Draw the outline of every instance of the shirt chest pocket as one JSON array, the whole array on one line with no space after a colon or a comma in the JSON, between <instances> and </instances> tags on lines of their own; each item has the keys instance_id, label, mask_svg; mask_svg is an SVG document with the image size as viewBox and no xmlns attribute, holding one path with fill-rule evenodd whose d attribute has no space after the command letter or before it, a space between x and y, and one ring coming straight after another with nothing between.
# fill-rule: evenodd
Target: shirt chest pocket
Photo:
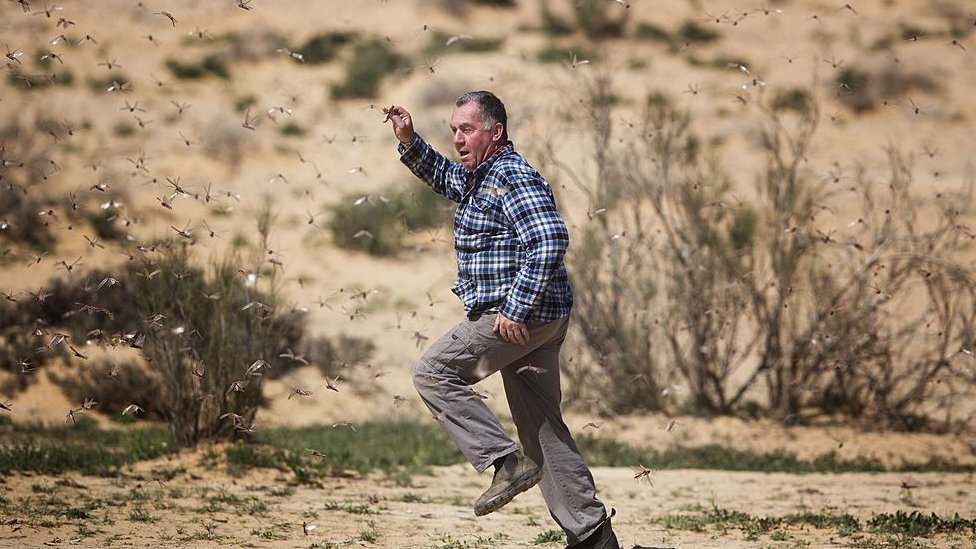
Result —
<instances>
[{"instance_id":1,"label":"shirt chest pocket","mask_svg":"<svg viewBox=\"0 0 976 549\"><path fill-rule=\"evenodd\" d=\"M503 210L502 200L498 189L485 183L471 198L471 211L472 215L477 216L485 223L489 225L499 225L504 227L508 225L507 218Z\"/></svg>"}]
</instances>

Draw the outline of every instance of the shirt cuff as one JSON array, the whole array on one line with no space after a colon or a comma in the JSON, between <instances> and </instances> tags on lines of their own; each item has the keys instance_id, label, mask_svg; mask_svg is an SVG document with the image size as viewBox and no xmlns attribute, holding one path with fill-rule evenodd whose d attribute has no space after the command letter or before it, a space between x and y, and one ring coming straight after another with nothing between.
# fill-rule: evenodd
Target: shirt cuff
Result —
<instances>
[{"instance_id":1,"label":"shirt cuff","mask_svg":"<svg viewBox=\"0 0 976 549\"><path fill-rule=\"evenodd\" d=\"M508 298L501 309L501 313L507 318L520 323L527 324L530 318L532 312L532 308L516 303L512 300Z\"/></svg>"},{"instance_id":2,"label":"shirt cuff","mask_svg":"<svg viewBox=\"0 0 976 549\"><path fill-rule=\"evenodd\" d=\"M418 144L421 140L419 134L415 132L414 138L407 144L401 143L403 142L398 142L397 149L401 156L413 151L418 148Z\"/></svg>"}]
</instances>

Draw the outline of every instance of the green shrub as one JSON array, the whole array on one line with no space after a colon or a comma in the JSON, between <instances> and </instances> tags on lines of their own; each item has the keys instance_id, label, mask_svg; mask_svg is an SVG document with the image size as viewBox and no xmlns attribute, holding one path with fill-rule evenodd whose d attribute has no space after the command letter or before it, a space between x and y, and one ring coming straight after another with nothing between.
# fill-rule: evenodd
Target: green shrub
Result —
<instances>
[{"instance_id":1,"label":"green shrub","mask_svg":"<svg viewBox=\"0 0 976 549\"><path fill-rule=\"evenodd\" d=\"M136 128L133 124L126 122L122 122L120 121L113 125L112 131L115 136L120 138L129 137L136 133Z\"/></svg>"},{"instance_id":2,"label":"green shrub","mask_svg":"<svg viewBox=\"0 0 976 549\"><path fill-rule=\"evenodd\" d=\"M547 0L541 3L541 15L543 31L550 35L557 36L570 34L580 29L588 38L596 40L623 36L630 11L614 3L601 0L566 0L564 2L571 11L575 19L575 23L566 20L551 9Z\"/></svg>"},{"instance_id":3,"label":"green shrub","mask_svg":"<svg viewBox=\"0 0 976 549\"><path fill-rule=\"evenodd\" d=\"M476 37L457 40L449 46L447 44L451 37L450 35L442 31L437 30L432 32L428 43L424 50L424 54L429 56L450 53L483 53L495 51L499 49L503 42L503 38L484 38Z\"/></svg>"},{"instance_id":4,"label":"green shrub","mask_svg":"<svg viewBox=\"0 0 976 549\"><path fill-rule=\"evenodd\" d=\"M87 217L89 224L95 232L98 239L103 240L120 240L124 237L124 233L117 227L115 223L119 215L119 209L111 208L89 213Z\"/></svg>"},{"instance_id":5,"label":"green shrub","mask_svg":"<svg viewBox=\"0 0 976 549\"><path fill-rule=\"evenodd\" d=\"M810 112L813 107L813 99L805 89L799 88L794 88L786 90L778 90L775 95L770 105L774 111L793 111L800 114L806 114Z\"/></svg>"},{"instance_id":6,"label":"green shrub","mask_svg":"<svg viewBox=\"0 0 976 549\"><path fill-rule=\"evenodd\" d=\"M104 76L96 78L91 76L87 81L89 88L93 91L99 93L105 93L107 89L115 85L119 85L123 83L131 82L130 78L124 73L117 71L112 71Z\"/></svg>"},{"instance_id":7,"label":"green shrub","mask_svg":"<svg viewBox=\"0 0 976 549\"><path fill-rule=\"evenodd\" d=\"M617 3L600 0L572 0L576 18L580 29L591 39L615 38L623 35L629 16L630 10L623 8Z\"/></svg>"},{"instance_id":8,"label":"green shrub","mask_svg":"<svg viewBox=\"0 0 976 549\"><path fill-rule=\"evenodd\" d=\"M170 59L166 60L165 64L167 68L175 78L190 80L201 79L208 76L217 76L224 79L230 79L230 73L226 63L222 58L216 55L208 55L198 62L184 62L174 59Z\"/></svg>"},{"instance_id":9,"label":"green shrub","mask_svg":"<svg viewBox=\"0 0 976 549\"><path fill-rule=\"evenodd\" d=\"M721 38L721 34L694 21L686 21L678 30L677 35L683 43L694 44L706 44L714 42Z\"/></svg>"},{"instance_id":10,"label":"green shrub","mask_svg":"<svg viewBox=\"0 0 976 549\"><path fill-rule=\"evenodd\" d=\"M354 49L352 58L347 66L345 81L332 86L332 97L338 100L350 98L375 98L378 93L380 84L383 78L392 71L406 68L410 65L405 58L394 51L389 44L381 40L373 40L357 44Z\"/></svg>"},{"instance_id":11,"label":"green shrub","mask_svg":"<svg viewBox=\"0 0 976 549\"><path fill-rule=\"evenodd\" d=\"M26 73L18 68L14 68L8 75L8 82L13 86L23 91L39 90L55 86L71 86L74 81L74 77L73 73L67 70L61 70L60 72L51 74L45 73Z\"/></svg>"},{"instance_id":12,"label":"green shrub","mask_svg":"<svg viewBox=\"0 0 976 549\"><path fill-rule=\"evenodd\" d=\"M544 63L569 63L574 60L593 60L593 53L580 46L563 47L554 45L549 45L538 52L537 56L537 60Z\"/></svg>"},{"instance_id":13,"label":"green shrub","mask_svg":"<svg viewBox=\"0 0 976 549\"><path fill-rule=\"evenodd\" d=\"M314 64L328 63L335 59L343 48L353 42L356 36L355 34L350 32L333 31L314 35L301 45L294 50L301 54L305 63Z\"/></svg>"},{"instance_id":14,"label":"green shrub","mask_svg":"<svg viewBox=\"0 0 976 549\"><path fill-rule=\"evenodd\" d=\"M296 137L301 137L307 134L307 130L296 122L289 122L282 126L279 131L283 136Z\"/></svg>"},{"instance_id":15,"label":"green shrub","mask_svg":"<svg viewBox=\"0 0 976 549\"><path fill-rule=\"evenodd\" d=\"M635 36L638 38L669 44L672 42L672 37L666 29L653 23L647 22L642 22L637 25L635 32Z\"/></svg>"},{"instance_id":16,"label":"green shrub","mask_svg":"<svg viewBox=\"0 0 976 549\"><path fill-rule=\"evenodd\" d=\"M235 111L242 114L246 112L250 108L256 105L258 101L254 95L250 94L239 98L235 101L234 106Z\"/></svg>"},{"instance_id":17,"label":"green shrub","mask_svg":"<svg viewBox=\"0 0 976 549\"><path fill-rule=\"evenodd\" d=\"M423 188L393 193L390 197L384 199L382 195L366 197L359 205L354 204L361 196L348 194L339 204L332 206L329 227L335 244L343 248L364 251L372 255L383 256L394 255L403 249L403 233L444 224L450 219L451 203L427 189Z\"/></svg>"}]
</instances>

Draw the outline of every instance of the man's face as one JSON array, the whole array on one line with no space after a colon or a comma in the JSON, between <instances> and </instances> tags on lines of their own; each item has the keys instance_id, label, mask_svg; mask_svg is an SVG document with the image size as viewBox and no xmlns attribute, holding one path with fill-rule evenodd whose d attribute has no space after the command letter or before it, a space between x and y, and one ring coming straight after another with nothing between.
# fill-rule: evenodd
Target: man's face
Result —
<instances>
[{"instance_id":1,"label":"man's face","mask_svg":"<svg viewBox=\"0 0 976 549\"><path fill-rule=\"evenodd\" d=\"M502 125L496 123L489 129L485 130L485 122L481 115L480 106L477 102L471 101L455 108L451 120L451 129L453 133L453 145L460 158L460 163L469 171L474 170L485 160L489 152L494 149L494 142L501 137Z\"/></svg>"}]
</instances>

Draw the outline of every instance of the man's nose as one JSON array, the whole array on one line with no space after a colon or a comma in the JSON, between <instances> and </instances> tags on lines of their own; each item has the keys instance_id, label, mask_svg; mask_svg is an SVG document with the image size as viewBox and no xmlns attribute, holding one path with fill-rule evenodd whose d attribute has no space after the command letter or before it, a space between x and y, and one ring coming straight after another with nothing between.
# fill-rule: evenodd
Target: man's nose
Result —
<instances>
[{"instance_id":1,"label":"man's nose","mask_svg":"<svg viewBox=\"0 0 976 549\"><path fill-rule=\"evenodd\" d=\"M456 144L463 144L464 140L463 139L463 134L460 129L459 129L454 132L454 133L452 137L453 143Z\"/></svg>"}]
</instances>

